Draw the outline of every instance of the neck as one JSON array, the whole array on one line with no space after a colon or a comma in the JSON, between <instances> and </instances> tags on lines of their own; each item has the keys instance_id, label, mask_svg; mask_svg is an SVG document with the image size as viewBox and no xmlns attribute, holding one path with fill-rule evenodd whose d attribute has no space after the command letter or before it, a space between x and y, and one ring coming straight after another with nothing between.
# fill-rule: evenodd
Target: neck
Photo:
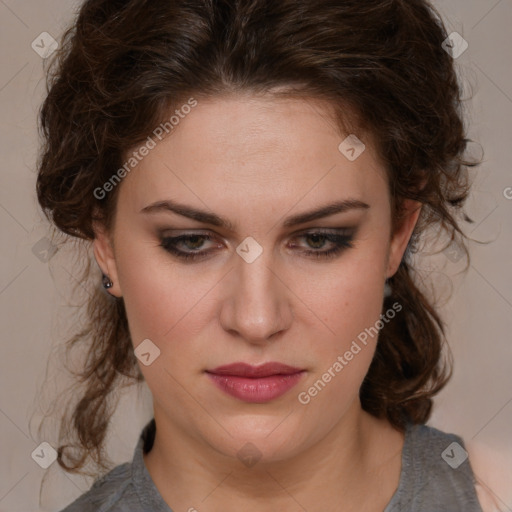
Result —
<instances>
[{"instance_id":1,"label":"neck","mask_svg":"<svg viewBox=\"0 0 512 512\"><path fill-rule=\"evenodd\" d=\"M250 467L241 463L239 458L220 453L212 446L185 433L155 408L155 418L157 428L153 449L143 457L147 468L165 502L175 510L197 510L212 512L242 509L247 512L265 509L294 511L301 507L307 510L318 509L321 503L324 511L356 510L363 511L361 496L373 505L367 510L384 509L398 485L400 473L403 435L392 428L387 422L373 418L362 410L358 401L326 436L285 459L260 460ZM378 486L371 484L378 480Z\"/></svg>"}]
</instances>

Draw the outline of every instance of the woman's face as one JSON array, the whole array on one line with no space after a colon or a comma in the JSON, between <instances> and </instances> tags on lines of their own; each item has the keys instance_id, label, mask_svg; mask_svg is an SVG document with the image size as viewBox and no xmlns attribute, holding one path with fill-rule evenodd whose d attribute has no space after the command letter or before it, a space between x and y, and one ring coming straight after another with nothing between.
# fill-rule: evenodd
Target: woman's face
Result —
<instances>
[{"instance_id":1,"label":"woman's face","mask_svg":"<svg viewBox=\"0 0 512 512\"><path fill-rule=\"evenodd\" d=\"M120 184L115 224L112 231L113 251L100 230L94 244L96 259L115 284L109 292L123 297L134 347L144 341L140 366L154 399L155 414L165 430L233 457L250 441L264 460L282 460L310 447L360 413L358 392L374 353L376 337L363 335L381 319L385 278L395 273L419 213L416 203L400 230L391 238L390 202L384 169L373 150L371 141L358 134L367 148L355 159L359 150L350 139L339 149L347 134L340 137L324 103L303 100L278 100L267 97L233 96L198 102L167 138L157 143ZM302 370L294 376L255 379L213 376L209 373L221 366L239 362L255 366L272 361ZM309 215L327 206L351 200L354 206L322 216ZM166 201L186 212L199 211L203 214L181 215L166 207L150 207ZM198 256L187 261L169 250ZM171 240L186 235L191 238Z\"/></svg>"}]
</instances>

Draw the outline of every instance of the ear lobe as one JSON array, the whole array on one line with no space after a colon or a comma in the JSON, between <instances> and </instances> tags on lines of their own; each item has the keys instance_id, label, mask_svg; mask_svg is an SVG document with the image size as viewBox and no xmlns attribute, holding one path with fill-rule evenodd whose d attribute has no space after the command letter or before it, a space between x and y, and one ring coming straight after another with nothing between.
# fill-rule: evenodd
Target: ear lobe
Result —
<instances>
[{"instance_id":1,"label":"ear lobe","mask_svg":"<svg viewBox=\"0 0 512 512\"><path fill-rule=\"evenodd\" d=\"M95 259L103 274L107 275L113 283L113 286L109 289L109 293L117 297L121 297L122 293L120 288L113 245L110 234L105 229L102 225L95 223L93 227L95 235L95 237L92 243L93 247L93 251Z\"/></svg>"},{"instance_id":2,"label":"ear lobe","mask_svg":"<svg viewBox=\"0 0 512 512\"><path fill-rule=\"evenodd\" d=\"M392 235L388 257L388 263L387 276L388 278L395 274L399 266L419 217L420 213L421 213L422 203L409 199L405 199L403 202L403 216L397 227Z\"/></svg>"}]
</instances>

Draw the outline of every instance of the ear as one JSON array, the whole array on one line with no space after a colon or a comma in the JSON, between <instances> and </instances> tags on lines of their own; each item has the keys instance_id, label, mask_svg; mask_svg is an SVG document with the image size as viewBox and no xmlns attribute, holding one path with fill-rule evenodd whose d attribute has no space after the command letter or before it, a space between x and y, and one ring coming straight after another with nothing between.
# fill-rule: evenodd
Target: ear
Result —
<instances>
[{"instance_id":1,"label":"ear","mask_svg":"<svg viewBox=\"0 0 512 512\"><path fill-rule=\"evenodd\" d=\"M421 211L422 203L409 199L403 200L403 215L397 225L391 239L388 256L387 278L395 274L399 266Z\"/></svg>"},{"instance_id":2,"label":"ear","mask_svg":"<svg viewBox=\"0 0 512 512\"><path fill-rule=\"evenodd\" d=\"M98 223L94 223L93 228L95 235L93 242L93 251L95 259L102 272L108 276L113 283L113 286L108 291L112 296L121 297L122 293L119 282L116 262L112 237L106 230L104 226Z\"/></svg>"}]
</instances>

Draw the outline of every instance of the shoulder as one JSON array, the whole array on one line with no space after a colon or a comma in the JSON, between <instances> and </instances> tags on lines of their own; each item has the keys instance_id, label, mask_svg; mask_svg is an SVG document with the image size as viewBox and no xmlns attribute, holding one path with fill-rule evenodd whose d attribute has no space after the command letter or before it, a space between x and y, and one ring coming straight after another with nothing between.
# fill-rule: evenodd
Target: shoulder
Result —
<instances>
[{"instance_id":1,"label":"shoulder","mask_svg":"<svg viewBox=\"0 0 512 512\"><path fill-rule=\"evenodd\" d=\"M434 510L476 512L483 512L477 496L474 476L462 438L455 434L441 431L434 427L422 424L407 424L402 458L402 468L399 486L386 512L407 510L428 511Z\"/></svg>"},{"instance_id":2,"label":"shoulder","mask_svg":"<svg viewBox=\"0 0 512 512\"><path fill-rule=\"evenodd\" d=\"M91 488L66 507L60 512L115 512L128 511L132 510L129 506L135 503L136 497L131 482L131 463L124 463L114 468L105 475L95 481Z\"/></svg>"},{"instance_id":3,"label":"shoulder","mask_svg":"<svg viewBox=\"0 0 512 512\"><path fill-rule=\"evenodd\" d=\"M466 447L473 470L475 475L477 495L482 507L483 512L501 512L509 509L508 506L512 505L512 463L510 459L510 455L507 456L500 452L477 442L469 441Z\"/></svg>"},{"instance_id":4,"label":"shoulder","mask_svg":"<svg viewBox=\"0 0 512 512\"><path fill-rule=\"evenodd\" d=\"M411 428L411 452L416 462L422 460L423 470L422 477L432 482L434 487L447 493L458 494L471 502L475 507L479 506L483 512L505 512L512 501L512 463L501 453L474 441L465 442L461 436L439 430L434 427L425 425L416 425Z\"/></svg>"}]
</instances>

